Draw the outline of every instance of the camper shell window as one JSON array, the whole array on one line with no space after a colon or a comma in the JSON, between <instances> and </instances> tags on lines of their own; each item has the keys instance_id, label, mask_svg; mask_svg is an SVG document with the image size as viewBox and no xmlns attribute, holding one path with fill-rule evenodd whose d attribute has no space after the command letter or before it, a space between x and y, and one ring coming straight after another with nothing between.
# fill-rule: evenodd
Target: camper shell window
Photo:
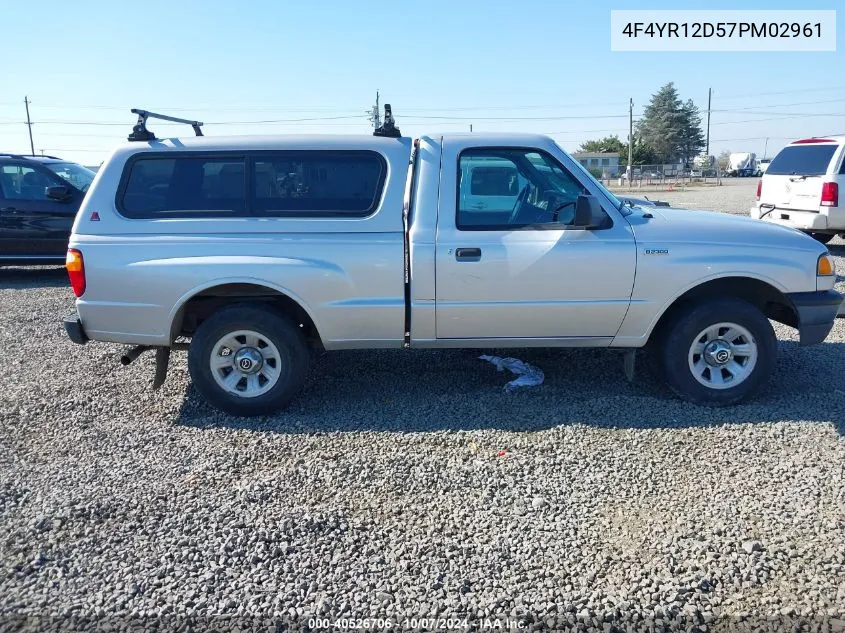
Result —
<instances>
[{"instance_id":1,"label":"camper shell window","mask_svg":"<svg viewBox=\"0 0 845 633\"><path fill-rule=\"evenodd\" d=\"M140 153L127 162L115 203L121 215L134 219L211 217L364 217L372 214L379 206L386 180L386 160L375 151L266 151L202 154L193 152Z\"/></svg>"}]
</instances>

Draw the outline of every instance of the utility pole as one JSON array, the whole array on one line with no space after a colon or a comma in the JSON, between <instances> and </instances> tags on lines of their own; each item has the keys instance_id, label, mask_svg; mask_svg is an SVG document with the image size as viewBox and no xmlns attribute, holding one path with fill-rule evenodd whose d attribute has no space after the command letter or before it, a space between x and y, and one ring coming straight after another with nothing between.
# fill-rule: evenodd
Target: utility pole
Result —
<instances>
[{"instance_id":1,"label":"utility pole","mask_svg":"<svg viewBox=\"0 0 845 633\"><path fill-rule=\"evenodd\" d=\"M372 108L369 119L373 124L374 129L377 129L381 126L379 105L379 99L380 97L378 89L376 95L376 100L375 104Z\"/></svg>"},{"instance_id":2,"label":"utility pole","mask_svg":"<svg viewBox=\"0 0 845 633\"><path fill-rule=\"evenodd\" d=\"M29 97L25 96L25 104L27 119L27 124L28 128L31 147L31 155L35 155L34 145L33 141L30 116L28 105L29 103L28 98Z\"/></svg>"},{"instance_id":3,"label":"utility pole","mask_svg":"<svg viewBox=\"0 0 845 633\"><path fill-rule=\"evenodd\" d=\"M711 107L712 88L708 88L708 97L707 120L706 145L706 150L705 155L709 156L710 119Z\"/></svg>"},{"instance_id":4,"label":"utility pole","mask_svg":"<svg viewBox=\"0 0 845 633\"><path fill-rule=\"evenodd\" d=\"M633 162L633 100L631 97L629 104L629 136L628 159L628 164L627 168L628 176L628 186L630 187L633 174L632 164Z\"/></svg>"},{"instance_id":5,"label":"utility pole","mask_svg":"<svg viewBox=\"0 0 845 633\"><path fill-rule=\"evenodd\" d=\"M471 133L473 131L473 127L471 123L469 126L470 130Z\"/></svg>"},{"instance_id":6,"label":"utility pole","mask_svg":"<svg viewBox=\"0 0 845 633\"><path fill-rule=\"evenodd\" d=\"M764 154L763 158L765 159L767 156L767 146L769 138L767 137L766 136L764 150Z\"/></svg>"}]
</instances>

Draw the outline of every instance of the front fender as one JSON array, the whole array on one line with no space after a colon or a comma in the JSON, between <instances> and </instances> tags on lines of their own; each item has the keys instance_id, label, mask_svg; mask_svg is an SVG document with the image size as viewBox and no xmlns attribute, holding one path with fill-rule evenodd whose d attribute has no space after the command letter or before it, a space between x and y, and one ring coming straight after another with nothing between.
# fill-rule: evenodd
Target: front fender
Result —
<instances>
[{"instance_id":1,"label":"front fender","mask_svg":"<svg viewBox=\"0 0 845 633\"><path fill-rule=\"evenodd\" d=\"M646 340L650 337L655 327L659 321L680 297L700 286L721 279L735 279L739 278L756 280L767 284L775 288L783 294L786 288L779 281L764 275L741 270L734 270L711 275L691 282L677 291L664 301L649 323L644 334Z\"/></svg>"},{"instance_id":2,"label":"front fender","mask_svg":"<svg viewBox=\"0 0 845 633\"><path fill-rule=\"evenodd\" d=\"M682 296L700 286L720 280L735 279L752 280L766 284L781 294L784 294L785 287L782 282L766 275L741 269L723 271L688 281L670 292L656 298L644 296L632 298L631 304L620 329L610 346L619 347L640 347L645 345L660 320Z\"/></svg>"}]
</instances>

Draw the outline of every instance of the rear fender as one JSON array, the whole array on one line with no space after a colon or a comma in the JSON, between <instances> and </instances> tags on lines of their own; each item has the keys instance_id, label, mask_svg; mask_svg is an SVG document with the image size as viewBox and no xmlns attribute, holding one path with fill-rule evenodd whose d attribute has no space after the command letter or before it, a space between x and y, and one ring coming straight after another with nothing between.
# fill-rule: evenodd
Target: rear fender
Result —
<instances>
[{"instance_id":1,"label":"rear fender","mask_svg":"<svg viewBox=\"0 0 845 633\"><path fill-rule=\"evenodd\" d=\"M299 305L311 320L317 330L320 331L320 325L312 309L299 295L287 288L270 282L264 279L260 280L252 277L239 276L235 277L218 278L196 286L182 295L169 314L170 329L172 334L174 324L187 302L201 293L212 288L233 284L245 284L266 289L271 293L278 293L287 297Z\"/></svg>"}]
</instances>

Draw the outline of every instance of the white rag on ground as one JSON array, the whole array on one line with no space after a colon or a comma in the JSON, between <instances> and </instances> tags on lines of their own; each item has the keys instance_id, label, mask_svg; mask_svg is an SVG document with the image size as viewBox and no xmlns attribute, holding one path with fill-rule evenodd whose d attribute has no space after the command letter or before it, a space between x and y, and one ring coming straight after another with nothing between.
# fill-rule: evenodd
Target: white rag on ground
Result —
<instances>
[{"instance_id":1,"label":"white rag on ground","mask_svg":"<svg viewBox=\"0 0 845 633\"><path fill-rule=\"evenodd\" d=\"M507 383L504 388L505 391L510 391L514 388L536 386L542 384L544 380L544 375L543 371L516 358L502 358L497 356L481 355L479 358L490 362L495 365L498 371L503 371L506 369L518 376L517 378Z\"/></svg>"}]
</instances>

